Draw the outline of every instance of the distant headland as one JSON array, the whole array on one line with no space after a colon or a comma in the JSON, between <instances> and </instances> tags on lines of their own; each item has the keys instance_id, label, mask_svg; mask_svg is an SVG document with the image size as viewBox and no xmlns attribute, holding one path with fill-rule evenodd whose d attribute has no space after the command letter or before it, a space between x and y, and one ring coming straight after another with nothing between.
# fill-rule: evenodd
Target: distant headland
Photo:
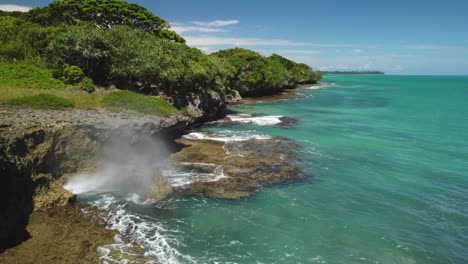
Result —
<instances>
[{"instance_id":1,"label":"distant headland","mask_svg":"<svg viewBox=\"0 0 468 264\"><path fill-rule=\"evenodd\" d=\"M379 71L321 71L322 74L327 75L383 75L386 73Z\"/></svg>"}]
</instances>

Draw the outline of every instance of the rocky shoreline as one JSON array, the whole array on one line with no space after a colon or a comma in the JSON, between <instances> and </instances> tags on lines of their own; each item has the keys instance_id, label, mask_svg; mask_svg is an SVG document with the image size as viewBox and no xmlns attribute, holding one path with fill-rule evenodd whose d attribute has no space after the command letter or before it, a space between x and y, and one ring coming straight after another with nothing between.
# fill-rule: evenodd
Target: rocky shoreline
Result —
<instances>
[{"instance_id":1,"label":"rocky shoreline","mask_svg":"<svg viewBox=\"0 0 468 264\"><path fill-rule=\"evenodd\" d=\"M192 139L183 137L176 141L185 146L182 150L172 155L170 160L178 165L188 169L206 173L217 174L221 176L217 181L197 180L183 187L183 192L187 194L202 194L209 197L231 199L247 197L259 191L262 185L289 182L304 178L300 168L300 160L294 150L299 146L289 139L277 137L261 139L251 139L240 141L229 141L225 142L209 139Z\"/></svg>"},{"instance_id":2,"label":"rocky shoreline","mask_svg":"<svg viewBox=\"0 0 468 264\"><path fill-rule=\"evenodd\" d=\"M198 121L211 120L221 115L227 103L233 103L241 98L232 94L224 98L217 98L207 95L203 97L191 98L187 113L162 117L111 112L103 109L91 110L80 110L76 109L67 111L18 109L0 105L0 209L0 253L0 262L14 263L15 256L23 263L28 263L27 259L23 260L22 256L36 243L45 243L37 236L35 225L37 219L55 226L53 217L58 216L64 218L61 229L67 230L71 218L76 217L87 223L79 227L89 230L96 228L104 231L89 232L84 241L94 240L93 236L103 237L101 243L92 244L81 251L93 258L85 263L93 263L99 256L96 247L112 242L110 238L112 231L105 230L85 215L79 215L80 208L73 205L77 195L64 189L63 185L69 176L79 172L96 171L100 166L99 162L109 154L104 146L120 135L129 133L132 144L144 144L148 137L161 139L170 142L178 138L177 143L180 150L171 157L172 162L190 164L191 169L206 170L203 166L192 165L198 163L209 163L221 167L226 177L216 181L197 181L181 189L184 194L201 194L212 197L233 199L248 196L260 190L262 185L292 181L302 178L298 158L291 149L294 144L286 139L274 138L267 140L254 139L229 143L209 140L193 140L179 137ZM45 255L37 255L36 262L48 262L50 257L61 254L60 249L68 251L67 247L59 247ZM55 231L43 229L41 236L53 236ZM75 259L69 254L71 260ZM210 108L216 109L210 112Z\"/></svg>"}]
</instances>

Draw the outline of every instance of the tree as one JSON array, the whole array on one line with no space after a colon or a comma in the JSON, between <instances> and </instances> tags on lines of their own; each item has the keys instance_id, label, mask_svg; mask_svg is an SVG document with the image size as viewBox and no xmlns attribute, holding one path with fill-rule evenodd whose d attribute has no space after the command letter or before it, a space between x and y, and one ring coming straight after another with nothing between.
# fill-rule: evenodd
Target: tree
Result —
<instances>
[{"instance_id":1,"label":"tree","mask_svg":"<svg viewBox=\"0 0 468 264\"><path fill-rule=\"evenodd\" d=\"M83 23L90 23L95 27L106 31L119 25L126 25L136 29L142 30L170 40L183 43L185 40L174 32L168 30L170 25L163 19L154 15L145 8L135 3L130 3L120 0L66 0L62 1L54 1L44 8L35 8L29 11L27 15L28 19L36 23L43 25L56 25L60 24L73 25L77 25Z\"/></svg>"},{"instance_id":2,"label":"tree","mask_svg":"<svg viewBox=\"0 0 468 264\"><path fill-rule=\"evenodd\" d=\"M6 11L0 10L0 17L6 16L13 17L21 17L25 15L25 13L20 11Z\"/></svg>"},{"instance_id":3,"label":"tree","mask_svg":"<svg viewBox=\"0 0 468 264\"><path fill-rule=\"evenodd\" d=\"M87 76L89 76L99 84L106 82L109 74L109 59L109 48L105 42L103 34L98 30L96 30L88 26L83 26L79 27L72 27L67 31L51 41L46 51L50 60L60 67L65 67L75 65L81 68Z\"/></svg>"},{"instance_id":4,"label":"tree","mask_svg":"<svg viewBox=\"0 0 468 264\"><path fill-rule=\"evenodd\" d=\"M29 59L42 55L44 50L52 39L58 34L64 31L64 28L60 27L46 27L26 21L21 18L6 16L0 16L0 58L5 61Z\"/></svg>"}]
</instances>

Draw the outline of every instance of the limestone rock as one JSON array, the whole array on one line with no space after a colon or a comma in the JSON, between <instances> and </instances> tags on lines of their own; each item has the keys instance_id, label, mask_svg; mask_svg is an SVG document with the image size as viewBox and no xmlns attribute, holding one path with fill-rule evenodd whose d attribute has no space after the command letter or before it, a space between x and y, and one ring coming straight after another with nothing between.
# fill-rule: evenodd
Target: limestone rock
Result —
<instances>
[{"instance_id":1,"label":"limestone rock","mask_svg":"<svg viewBox=\"0 0 468 264\"><path fill-rule=\"evenodd\" d=\"M304 177L300 165L300 160L293 150L299 146L292 141L286 138L277 137L269 139L253 139L242 141L233 141L223 142L219 141L181 138L177 142L186 146L179 152L172 155L171 159L175 164L183 167L187 166L192 169L199 167L199 171L206 171L207 167L202 164L215 164L212 168L211 173L216 174L216 168L222 168L223 177L216 181L206 181L200 180L184 186L185 192L191 194L200 193L207 196L220 198L233 199L249 196L259 191L262 185L289 182L297 180Z\"/></svg>"},{"instance_id":2,"label":"limestone rock","mask_svg":"<svg viewBox=\"0 0 468 264\"><path fill-rule=\"evenodd\" d=\"M148 170L149 178L151 179L151 183L149 184L148 189L146 193L146 196L151 199L158 201L162 200L168 197L172 194L173 190L173 189L167 178L163 175L161 173L158 168L157 168L153 166Z\"/></svg>"}]
</instances>

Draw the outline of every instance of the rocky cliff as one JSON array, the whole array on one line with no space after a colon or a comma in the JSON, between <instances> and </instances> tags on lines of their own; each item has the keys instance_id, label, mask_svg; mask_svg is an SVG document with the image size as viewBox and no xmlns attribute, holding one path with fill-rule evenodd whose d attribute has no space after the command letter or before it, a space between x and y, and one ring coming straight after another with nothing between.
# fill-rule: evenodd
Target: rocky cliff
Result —
<instances>
[{"instance_id":1,"label":"rocky cliff","mask_svg":"<svg viewBox=\"0 0 468 264\"><path fill-rule=\"evenodd\" d=\"M211 119L223 112L227 102L237 100L239 96L235 93L220 94L206 92L201 94L193 95L183 99L188 113L162 117L111 112L103 109L89 111L76 109L68 111L48 110L15 109L4 106L0 110L0 252L21 242L29 237L26 228L29 214L33 211L66 205L75 199L75 195L63 188L63 184L68 175L79 172L95 170L107 153L104 147L112 140L123 134L131 135L125 139L134 144L145 145L145 139L156 137L167 139L174 139L182 134L192 124L201 120ZM160 198L164 196L164 191L151 186L149 192ZM167 186L167 180L158 178L156 182L163 182L162 186Z\"/></svg>"},{"instance_id":2,"label":"rocky cliff","mask_svg":"<svg viewBox=\"0 0 468 264\"><path fill-rule=\"evenodd\" d=\"M104 154L100 148L121 127L130 125L131 116L112 113L103 110L90 112L77 110L65 111L16 109L11 111L3 112L1 121L0 140L0 220L0 248L7 248L16 244L28 237L26 229L29 214L35 210L65 205L74 199L74 195L62 187L66 175L98 166L97 162ZM161 119L154 119L143 121L137 119L134 129L146 133L159 133L162 127L185 126L188 120L174 118L173 120Z\"/></svg>"}]
</instances>

